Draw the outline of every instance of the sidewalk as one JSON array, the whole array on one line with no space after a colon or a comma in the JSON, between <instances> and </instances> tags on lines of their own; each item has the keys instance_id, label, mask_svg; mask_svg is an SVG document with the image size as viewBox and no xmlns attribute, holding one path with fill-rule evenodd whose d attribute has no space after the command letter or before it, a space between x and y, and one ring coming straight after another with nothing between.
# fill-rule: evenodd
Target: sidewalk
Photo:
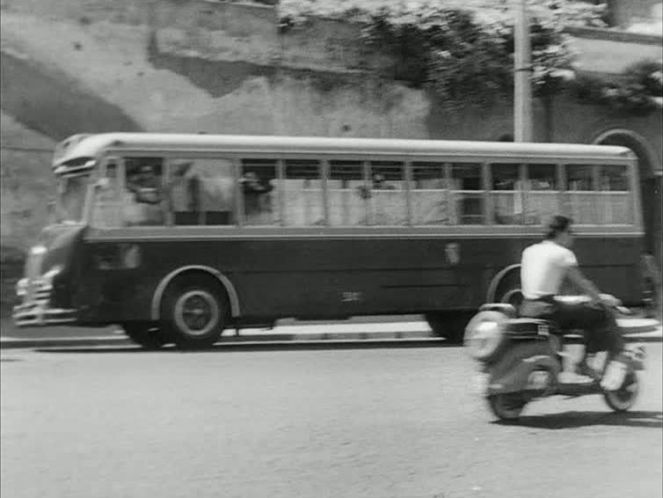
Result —
<instances>
[{"instance_id":1,"label":"sidewalk","mask_svg":"<svg viewBox=\"0 0 663 498\"><path fill-rule=\"evenodd\" d=\"M444 342L444 340L433 334L425 321L393 321L384 323L356 323L291 324L278 326L271 330L265 329L243 329L238 336L234 330L225 330L220 343L238 343L293 342L314 341L323 342L342 341L346 342L361 341L397 341ZM53 335L54 329L26 329L26 334L22 336L22 330L12 330L8 334L4 333L0 339L1 349L16 348L118 346L132 345L121 330L115 328L87 329L60 328L68 334ZM627 330L626 341L631 342L663 342L663 332L660 324L651 320L639 318L619 319L621 326Z\"/></svg>"}]
</instances>

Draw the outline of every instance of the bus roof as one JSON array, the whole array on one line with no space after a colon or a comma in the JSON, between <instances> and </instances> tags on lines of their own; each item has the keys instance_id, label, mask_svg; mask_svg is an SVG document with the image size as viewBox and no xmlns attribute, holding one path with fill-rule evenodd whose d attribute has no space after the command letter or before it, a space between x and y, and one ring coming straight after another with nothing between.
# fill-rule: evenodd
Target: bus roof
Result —
<instances>
[{"instance_id":1,"label":"bus roof","mask_svg":"<svg viewBox=\"0 0 663 498\"><path fill-rule=\"evenodd\" d=\"M475 156L498 157L522 156L568 158L636 158L627 147L560 143L533 143L489 142L462 140L424 140L369 138L343 138L275 136L229 135L157 133L105 133L73 136L58 145L54 160L54 166L76 159L95 157L106 149L126 150L165 151L174 152L178 150L207 152L218 151L264 154L268 153L283 154L291 153L319 155L327 154L354 155L372 154L383 155Z\"/></svg>"}]
</instances>

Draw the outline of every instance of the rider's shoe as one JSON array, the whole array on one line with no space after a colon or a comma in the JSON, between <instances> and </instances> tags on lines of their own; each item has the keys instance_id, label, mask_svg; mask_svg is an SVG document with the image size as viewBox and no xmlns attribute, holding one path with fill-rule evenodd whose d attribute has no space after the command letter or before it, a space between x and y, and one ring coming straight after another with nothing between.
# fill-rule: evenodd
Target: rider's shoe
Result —
<instances>
[{"instance_id":1,"label":"rider's shoe","mask_svg":"<svg viewBox=\"0 0 663 498\"><path fill-rule=\"evenodd\" d=\"M559 375L559 379L560 383L565 384L592 384L596 380L591 376L572 371L562 371Z\"/></svg>"},{"instance_id":2,"label":"rider's shoe","mask_svg":"<svg viewBox=\"0 0 663 498\"><path fill-rule=\"evenodd\" d=\"M603 374L600 384L601 388L607 391L614 391L619 389L622 385L625 379L628 367L624 360L617 359L613 359L606 368Z\"/></svg>"},{"instance_id":3,"label":"rider's shoe","mask_svg":"<svg viewBox=\"0 0 663 498\"><path fill-rule=\"evenodd\" d=\"M594 380L600 380L600 375L589 363L590 359L593 360L595 358L585 357L575 366L574 372L579 375L583 376L588 377Z\"/></svg>"}]
</instances>

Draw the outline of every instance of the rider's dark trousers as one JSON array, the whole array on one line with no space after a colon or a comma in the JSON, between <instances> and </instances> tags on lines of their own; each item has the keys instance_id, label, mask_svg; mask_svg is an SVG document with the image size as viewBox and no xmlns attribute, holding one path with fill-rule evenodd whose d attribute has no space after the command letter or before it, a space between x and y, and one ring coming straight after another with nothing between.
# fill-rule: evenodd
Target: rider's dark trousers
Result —
<instances>
[{"instance_id":1,"label":"rider's dark trousers","mask_svg":"<svg viewBox=\"0 0 663 498\"><path fill-rule=\"evenodd\" d=\"M624 343L620 329L612 313L600 305L589 303L567 303L556 301L551 297L547 297L534 300L524 299L519 314L524 317L538 318L552 320L563 330L576 329L582 330L585 335L586 353L594 353L601 351L608 351L612 357L616 356L624 350Z\"/></svg>"}]
</instances>

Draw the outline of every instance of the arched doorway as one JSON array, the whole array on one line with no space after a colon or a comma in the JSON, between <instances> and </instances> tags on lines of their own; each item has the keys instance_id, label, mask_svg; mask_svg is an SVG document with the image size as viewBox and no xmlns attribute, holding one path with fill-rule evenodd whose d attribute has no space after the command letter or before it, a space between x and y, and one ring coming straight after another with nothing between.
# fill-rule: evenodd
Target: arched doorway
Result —
<instances>
[{"instance_id":1,"label":"arched doorway","mask_svg":"<svg viewBox=\"0 0 663 498\"><path fill-rule=\"evenodd\" d=\"M650 147L646 139L631 130L623 129L613 129L602 133L592 141L597 144L625 146L632 150L636 155L639 161L639 170L643 220L645 232L644 246L646 251L654 255L657 261L661 262L661 207L662 203L661 192L661 177L654 174L654 167L655 155L650 151Z\"/></svg>"}]
</instances>

